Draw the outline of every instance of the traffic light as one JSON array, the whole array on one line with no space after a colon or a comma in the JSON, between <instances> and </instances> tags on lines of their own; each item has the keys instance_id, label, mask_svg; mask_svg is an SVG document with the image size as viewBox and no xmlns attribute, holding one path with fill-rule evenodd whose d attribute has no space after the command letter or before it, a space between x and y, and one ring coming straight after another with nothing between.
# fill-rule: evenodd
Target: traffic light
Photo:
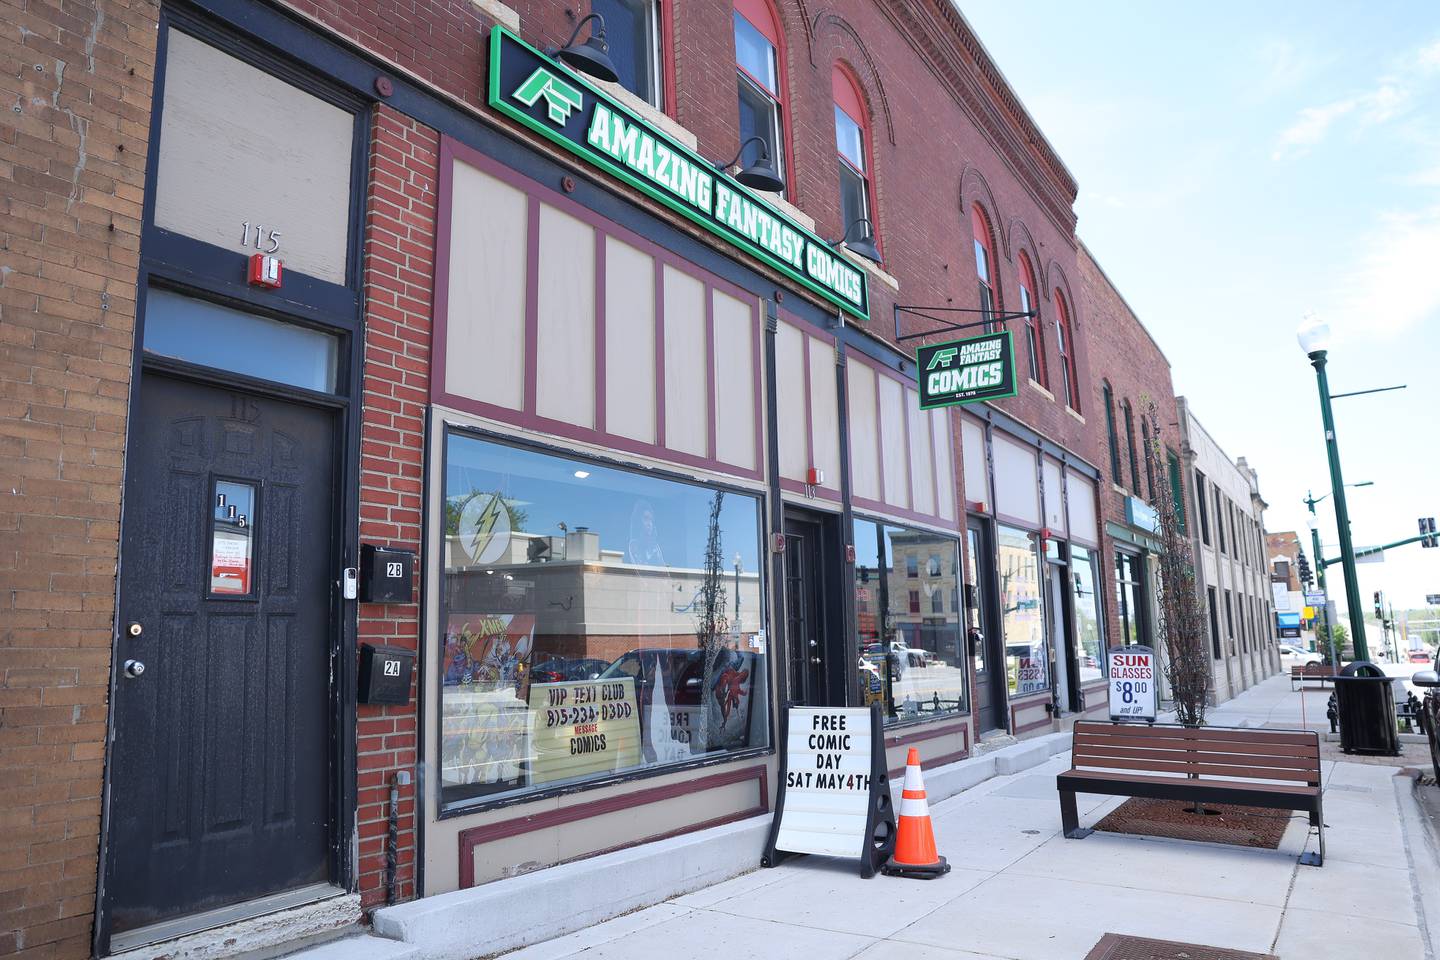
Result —
<instances>
[{"instance_id":1,"label":"traffic light","mask_svg":"<svg viewBox=\"0 0 1440 960\"><path fill-rule=\"evenodd\" d=\"M1434 517L1418 518L1419 533L1423 538L1420 545L1424 548L1440 547L1440 537L1436 537L1436 522Z\"/></svg>"},{"instance_id":2,"label":"traffic light","mask_svg":"<svg viewBox=\"0 0 1440 960\"><path fill-rule=\"evenodd\" d=\"M1374 609L1376 617L1383 620L1384 615L1383 610L1383 595L1381 591L1374 591Z\"/></svg>"},{"instance_id":3,"label":"traffic light","mask_svg":"<svg viewBox=\"0 0 1440 960\"><path fill-rule=\"evenodd\" d=\"M1309 585L1313 579L1313 574L1306 555L1303 550L1298 553L1297 563L1299 579L1304 584Z\"/></svg>"}]
</instances>

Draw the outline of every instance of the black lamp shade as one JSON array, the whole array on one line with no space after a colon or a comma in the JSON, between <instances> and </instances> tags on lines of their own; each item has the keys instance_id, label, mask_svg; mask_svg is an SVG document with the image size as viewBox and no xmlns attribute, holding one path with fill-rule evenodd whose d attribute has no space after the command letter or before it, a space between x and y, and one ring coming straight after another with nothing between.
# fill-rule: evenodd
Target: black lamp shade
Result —
<instances>
[{"instance_id":1,"label":"black lamp shade","mask_svg":"<svg viewBox=\"0 0 1440 960\"><path fill-rule=\"evenodd\" d=\"M785 183L776 170L770 164L768 158L761 157L753 164L738 171L735 175L735 179L744 186L762 192L778 193L784 191Z\"/></svg>"},{"instance_id":2,"label":"black lamp shade","mask_svg":"<svg viewBox=\"0 0 1440 960\"><path fill-rule=\"evenodd\" d=\"M560 50L557 55L559 59L580 72L607 82L617 82L619 78L618 72L608 54L608 46L602 36L598 37L593 34L582 43L577 44L573 43Z\"/></svg>"},{"instance_id":3,"label":"black lamp shade","mask_svg":"<svg viewBox=\"0 0 1440 960\"><path fill-rule=\"evenodd\" d=\"M845 244L852 253L878 264L882 262L881 254L871 236L868 234L854 241L850 241Z\"/></svg>"}]
</instances>

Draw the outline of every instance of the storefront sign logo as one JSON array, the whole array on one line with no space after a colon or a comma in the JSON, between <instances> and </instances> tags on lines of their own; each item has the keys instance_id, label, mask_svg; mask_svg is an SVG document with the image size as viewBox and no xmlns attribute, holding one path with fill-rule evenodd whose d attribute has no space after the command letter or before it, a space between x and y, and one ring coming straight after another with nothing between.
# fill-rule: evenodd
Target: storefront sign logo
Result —
<instances>
[{"instance_id":1,"label":"storefront sign logo","mask_svg":"<svg viewBox=\"0 0 1440 960\"><path fill-rule=\"evenodd\" d=\"M969 339L922 346L917 350L917 365L919 369L920 409L928 409L1015 396L1017 389L1014 363L1012 334L1006 331Z\"/></svg>"},{"instance_id":2,"label":"storefront sign logo","mask_svg":"<svg viewBox=\"0 0 1440 960\"><path fill-rule=\"evenodd\" d=\"M583 96L580 90L562 80L543 67L539 67L513 93L514 99L531 108L539 98L545 98L549 119L562 128L571 113L583 107Z\"/></svg>"},{"instance_id":3,"label":"storefront sign logo","mask_svg":"<svg viewBox=\"0 0 1440 960\"><path fill-rule=\"evenodd\" d=\"M821 239L684 145L654 127L562 65L550 59L498 25L491 32L489 104L499 112L541 134L582 159L610 173L858 318L868 319L868 287L865 272Z\"/></svg>"},{"instance_id":4,"label":"storefront sign logo","mask_svg":"<svg viewBox=\"0 0 1440 960\"><path fill-rule=\"evenodd\" d=\"M477 494L470 499L461 510L458 526L458 531L463 548L476 565L493 564L505 554L511 537L511 526L509 514L499 494Z\"/></svg>"}]
</instances>

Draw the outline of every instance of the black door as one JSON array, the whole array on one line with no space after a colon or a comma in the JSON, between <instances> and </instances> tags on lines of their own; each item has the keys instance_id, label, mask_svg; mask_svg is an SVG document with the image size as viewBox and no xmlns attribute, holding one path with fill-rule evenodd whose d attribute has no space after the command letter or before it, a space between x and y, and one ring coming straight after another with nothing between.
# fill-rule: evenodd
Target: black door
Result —
<instances>
[{"instance_id":1,"label":"black door","mask_svg":"<svg viewBox=\"0 0 1440 960\"><path fill-rule=\"evenodd\" d=\"M146 373L140 389L129 453L121 576L109 850L114 864L106 894L115 933L330 879L330 713L329 678L334 415L321 409Z\"/></svg>"},{"instance_id":2,"label":"black door","mask_svg":"<svg viewBox=\"0 0 1440 960\"><path fill-rule=\"evenodd\" d=\"M827 691L826 624L827 607L822 525L816 521L787 516L784 523L786 545L784 550L787 660L788 698L794 704L822 706L830 705Z\"/></svg>"},{"instance_id":3,"label":"black door","mask_svg":"<svg viewBox=\"0 0 1440 960\"><path fill-rule=\"evenodd\" d=\"M966 585L967 644L974 669L975 714L979 733L1005 728L1005 663L997 617L994 610L994 553L990 544L988 528L982 521L971 521L967 528L966 551L971 583Z\"/></svg>"}]
</instances>

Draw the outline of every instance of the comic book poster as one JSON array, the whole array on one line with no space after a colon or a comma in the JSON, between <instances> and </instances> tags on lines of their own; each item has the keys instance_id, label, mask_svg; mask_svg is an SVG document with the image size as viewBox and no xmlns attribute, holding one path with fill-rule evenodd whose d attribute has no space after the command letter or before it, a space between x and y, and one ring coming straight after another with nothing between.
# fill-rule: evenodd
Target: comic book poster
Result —
<instances>
[{"instance_id":1,"label":"comic book poster","mask_svg":"<svg viewBox=\"0 0 1440 960\"><path fill-rule=\"evenodd\" d=\"M443 685L447 688L443 697L444 781L451 784L519 784L529 755L531 719L528 703L535 617L528 614L454 614L449 618L445 638Z\"/></svg>"}]
</instances>

